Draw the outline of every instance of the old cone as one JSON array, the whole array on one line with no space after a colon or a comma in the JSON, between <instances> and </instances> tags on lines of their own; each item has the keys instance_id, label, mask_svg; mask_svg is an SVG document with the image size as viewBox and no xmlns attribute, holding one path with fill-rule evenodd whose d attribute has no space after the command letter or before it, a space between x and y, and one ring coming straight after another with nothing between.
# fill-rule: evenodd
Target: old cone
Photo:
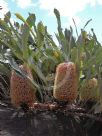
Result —
<instances>
[{"instance_id":1,"label":"old cone","mask_svg":"<svg viewBox=\"0 0 102 136\"><path fill-rule=\"evenodd\" d=\"M77 96L77 87L78 89L77 80L77 76L76 67L74 63L72 62L65 62L67 63L62 63L57 66L56 71L55 81L54 86L54 90L53 94L56 99L60 101L66 101L71 102L75 100Z\"/></svg>"},{"instance_id":2,"label":"old cone","mask_svg":"<svg viewBox=\"0 0 102 136\"><path fill-rule=\"evenodd\" d=\"M27 79L24 78L20 76L14 71L12 71L10 85L10 89L11 103L15 106L17 107L20 106L21 103L25 103L29 105L27 106L31 106L33 102L37 101L36 100L35 91L30 85L27 80ZM34 78L32 76L31 70L27 67L28 66L22 65L20 66L21 70L26 72L30 78Z\"/></svg>"},{"instance_id":3,"label":"old cone","mask_svg":"<svg viewBox=\"0 0 102 136\"><path fill-rule=\"evenodd\" d=\"M99 93L98 86L98 82L96 78L91 78L93 79L90 79L84 83L83 87L82 85L80 92L82 101L83 100L88 101L88 100L95 101L99 100Z\"/></svg>"}]
</instances>

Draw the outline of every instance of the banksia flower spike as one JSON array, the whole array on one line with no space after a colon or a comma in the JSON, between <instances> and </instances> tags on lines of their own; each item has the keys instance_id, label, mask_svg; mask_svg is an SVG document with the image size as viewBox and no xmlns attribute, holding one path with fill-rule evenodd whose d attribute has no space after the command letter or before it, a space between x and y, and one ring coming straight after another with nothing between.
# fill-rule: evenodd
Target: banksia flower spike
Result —
<instances>
[{"instance_id":1,"label":"banksia flower spike","mask_svg":"<svg viewBox=\"0 0 102 136\"><path fill-rule=\"evenodd\" d=\"M67 63L62 63L57 66L56 71L55 81L54 86L54 90L53 94L55 98L56 99L60 101L66 101L71 102L75 100L77 96L77 87L78 89L77 82L77 76L76 67L74 63L72 62L65 62Z\"/></svg>"},{"instance_id":2,"label":"banksia flower spike","mask_svg":"<svg viewBox=\"0 0 102 136\"><path fill-rule=\"evenodd\" d=\"M28 104L26 105L31 106L33 102L37 101L36 100L35 91L30 85L27 80L27 79L24 78L20 76L14 71L12 71L10 85L10 90L11 102L14 106L18 107L19 106L23 103ZM21 65L20 68L22 71L26 72L31 79L33 78L32 75L31 71L27 66L23 65Z\"/></svg>"},{"instance_id":3,"label":"banksia flower spike","mask_svg":"<svg viewBox=\"0 0 102 136\"><path fill-rule=\"evenodd\" d=\"M99 93L98 86L98 82L96 78L91 78L93 79L89 79L89 80L85 82L85 84L81 87L80 92L81 95L79 96L81 96L81 100L88 101L88 100L95 101L99 100Z\"/></svg>"}]
</instances>

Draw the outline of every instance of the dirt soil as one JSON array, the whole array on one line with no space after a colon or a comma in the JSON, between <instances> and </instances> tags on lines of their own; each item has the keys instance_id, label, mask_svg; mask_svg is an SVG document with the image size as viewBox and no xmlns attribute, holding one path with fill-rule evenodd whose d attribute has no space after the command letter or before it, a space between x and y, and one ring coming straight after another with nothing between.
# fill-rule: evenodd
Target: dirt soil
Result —
<instances>
[{"instance_id":1,"label":"dirt soil","mask_svg":"<svg viewBox=\"0 0 102 136\"><path fill-rule=\"evenodd\" d=\"M22 113L20 110L19 115L14 115L18 112L14 110L7 107L1 106L0 107L0 136L81 136L82 130L80 132L80 129L78 125L72 121L68 119L67 121L62 115L57 115L60 117L56 118L57 117L53 114L48 112L39 114L40 113L36 113L36 115L32 116L27 115L23 115L23 111ZM71 123L73 124L75 128L73 130Z\"/></svg>"},{"instance_id":2,"label":"dirt soil","mask_svg":"<svg viewBox=\"0 0 102 136\"><path fill-rule=\"evenodd\" d=\"M20 110L18 116L17 113L18 113L16 109L12 109L12 108L0 105L0 136L102 136L102 123L100 122L94 122L91 120L88 121L93 123L85 128L86 123L80 123L78 117L74 118L70 116L68 117L65 116L61 113L54 114L48 111L46 112L41 113L37 112L37 113L33 115L25 114Z\"/></svg>"}]
</instances>

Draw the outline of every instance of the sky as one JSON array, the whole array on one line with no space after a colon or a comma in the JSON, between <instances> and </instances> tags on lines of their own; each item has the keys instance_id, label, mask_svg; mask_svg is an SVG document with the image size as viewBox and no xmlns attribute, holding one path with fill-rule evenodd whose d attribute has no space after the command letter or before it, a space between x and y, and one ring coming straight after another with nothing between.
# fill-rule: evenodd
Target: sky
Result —
<instances>
[{"instance_id":1,"label":"sky","mask_svg":"<svg viewBox=\"0 0 102 136\"><path fill-rule=\"evenodd\" d=\"M60 11L62 23L62 27L65 28L69 28L71 24L74 32L74 34L76 37L74 24L72 20L73 17L75 21L78 29L78 32L80 35L80 31L88 20L91 19L93 20L90 22L86 28L87 31L90 32L91 28L94 28L94 30L97 36L97 38L102 44L102 0L63 0L0 0L0 6L4 7L2 8L4 9L0 10L0 18L3 18L4 14L9 11L11 11L12 15L12 20L17 20L14 15L15 13L19 13L26 18L27 18L29 12L31 13L35 13L36 15L37 21L42 21L48 27L48 31L53 35L57 30L57 24L55 16L53 12L53 9L56 8Z\"/></svg>"}]
</instances>

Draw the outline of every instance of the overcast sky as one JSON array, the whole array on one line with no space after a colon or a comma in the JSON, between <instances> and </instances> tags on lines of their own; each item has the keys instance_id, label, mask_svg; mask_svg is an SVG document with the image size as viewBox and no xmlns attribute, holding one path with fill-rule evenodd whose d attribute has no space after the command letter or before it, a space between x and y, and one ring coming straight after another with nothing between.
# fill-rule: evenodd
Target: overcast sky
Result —
<instances>
[{"instance_id":1,"label":"overcast sky","mask_svg":"<svg viewBox=\"0 0 102 136\"><path fill-rule=\"evenodd\" d=\"M94 28L96 34L99 41L102 43L102 4L102 0L63 0L0 0L0 6L4 7L2 8L4 9L0 10L0 17L2 18L5 13L10 10L12 14L12 19L15 19L14 14L15 13L19 12L20 13L25 17L29 16L28 15L28 12L37 14L36 15L37 19L37 21L43 20L44 24L48 26L48 29L52 35L56 32L56 19L53 13L53 9L56 8L60 11L62 22L63 29L65 27L69 28L70 25L74 28L72 20L73 17L77 25L80 34L80 29L83 27L87 20L92 19L92 23L91 21L87 28L87 31L90 31L91 28Z\"/></svg>"}]
</instances>

